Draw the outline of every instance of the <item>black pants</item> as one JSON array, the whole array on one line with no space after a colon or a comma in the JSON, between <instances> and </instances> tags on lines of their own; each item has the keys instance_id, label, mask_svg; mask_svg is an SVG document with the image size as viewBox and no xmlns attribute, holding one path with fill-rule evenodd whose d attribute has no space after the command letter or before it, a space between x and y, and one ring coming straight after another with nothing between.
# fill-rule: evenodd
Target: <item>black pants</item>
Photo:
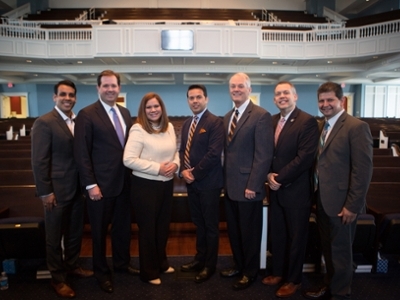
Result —
<instances>
[{"instance_id":1,"label":"black pants","mask_svg":"<svg viewBox=\"0 0 400 300\"><path fill-rule=\"evenodd\" d=\"M132 186L134 187L133 200L133 206L139 230L139 248L140 276L141 280L146 281L152 280L160 277L160 273L167 270L169 266L166 254L166 248L169 231L169 227L171 218L173 194L173 179L165 182L145 179L136 176L132 176Z\"/></svg>"}]
</instances>

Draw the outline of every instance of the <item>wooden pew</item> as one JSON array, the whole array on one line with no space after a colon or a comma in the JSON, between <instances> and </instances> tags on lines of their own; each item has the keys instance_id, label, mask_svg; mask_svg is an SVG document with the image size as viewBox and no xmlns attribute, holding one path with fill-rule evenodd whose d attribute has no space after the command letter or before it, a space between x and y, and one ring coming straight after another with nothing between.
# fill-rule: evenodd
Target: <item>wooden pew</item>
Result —
<instances>
[{"instance_id":1,"label":"wooden pew","mask_svg":"<svg viewBox=\"0 0 400 300\"><path fill-rule=\"evenodd\" d=\"M390 156L385 156L387 155L382 156L374 155L373 158L373 166L376 167L400 167L400 157Z\"/></svg>"},{"instance_id":2,"label":"wooden pew","mask_svg":"<svg viewBox=\"0 0 400 300\"><path fill-rule=\"evenodd\" d=\"M393 152L391 148L373 148L373 155L380 155L384 156L382 155L392 156L392 152Z\"/></svg>"},{"instance_id":3,"label":"wooden pew","mask_svg":"<svg viewBox=\"0 0 400 300\"><path fill-rule=\"evenodd\" d=\"M5 150L1 149L0 152L0 158L30 158L31 156L31 150Z\"/></svg>"},{"instance_id":4,"label":"wooden pew","mask_svg":"<svg viewBox=\"0 0 400 300\"><path fill-rule=\"evenodd\" d=\"M0 158L0 170L31 170L31 159L29 158Z\"/></svg>"},{"instance_id":5,"label":"wooden pew","mask_svg":"<svg viewBox=\"0 0 400 300\"><path fill-rule=\"evenodd\" d=\"M371 182L395 182L400 183L400 168L398 167L374 167Z\"/></svg>"},{"instance_id":6,"label":"wooden pew","mask_svg":"<svg viewBox=\"0 0 400 300\"><path fill-rule=\"evenodd\" d=\"M25 185L34 186L35 184L32 170L0 170L0 186L23 186Z\"/></svg>"}]
</instances>

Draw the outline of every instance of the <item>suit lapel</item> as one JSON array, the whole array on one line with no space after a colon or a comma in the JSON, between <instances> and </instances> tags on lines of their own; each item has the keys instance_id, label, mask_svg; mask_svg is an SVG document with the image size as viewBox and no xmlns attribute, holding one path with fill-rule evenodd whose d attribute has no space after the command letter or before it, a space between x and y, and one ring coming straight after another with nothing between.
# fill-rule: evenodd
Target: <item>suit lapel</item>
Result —
<instances>
[{"instance_id":1,"label":"suit lapel","mask_svg":"<svg viewBox=\"0 0 400 300\"><path fill-rule=\"evenodd\" d=\"M55 118L56 122L65 133L67 136L72 137L74 137L73 136L65 121L62 117L58 112L56 109L53 109L52 113Z\"/></svg>"},{"instance_id":2,"label":"suit lapel","mask_svg":"<svg viewBox=\"0 0 400 300\"><path fill-rule=\"evenodd\" d=\"M347 116L347 112L343 112L341 116L339 117L331 131L327 139L323 148L322 153L327 148L338 133L340 131L344 124L344 122Z\"/></svg>"},{"instance_id":3,"label":"suit lapel","mask_svg":"<svg viewBox=\"0 0 400 300\"><path fill-rule=\"evenodd\" d=\"M280 133L277 143L276 148L281 144L281 142L285 136L290 130L291 127L294 126L295 123L299 113L299 110L296 106L295 108L286 121L282 130ZM276 114L273 119L274 128L274 132L275 134L276 126L280 119L281 114Z\"/></svg>"},{"instance_id":4,"label":"suit lapel","mask_svg":"<svg viewBox=\"0 0 400 300\"><path fill-rule=\"evenodd\" d=\"M248 119L254 105L252 102L251 100L240 118L237 124L233 134L231 142L233 141L243 125L247 120Z\"/></svg>"},{"instance_id":5,"label":"suit lapel","mask_svg":"<svg viewBox=\"0 0 400 300\"><path fill-rule=\"evenodd\" d=\"M111 136L114 136L114 140L120 145L120 143L115 129L111 121L107 112L104 107L100 102L102 100L98 100L98 102L96 102L96 106L95 106L97 114L98 114L100 119L104 124L105 128L110 132Z\"/></svg>"}]
</instances>

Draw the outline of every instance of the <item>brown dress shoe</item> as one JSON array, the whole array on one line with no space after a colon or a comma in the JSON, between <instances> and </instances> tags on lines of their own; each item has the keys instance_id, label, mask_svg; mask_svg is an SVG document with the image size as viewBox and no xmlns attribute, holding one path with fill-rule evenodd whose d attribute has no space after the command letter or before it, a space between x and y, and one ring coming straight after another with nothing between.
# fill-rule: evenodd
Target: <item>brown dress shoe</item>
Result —
<instances>
[{"instance_id":1,"label":"brown dress shoe","mask_svg":"<svg viewBox=\"0 0 400 300\"><path fill-rule=\"evenodd\" d=\"M297 290L301 287L301 284L296 284L289 282L291 283L286 283L281 286L278 290L275 295L280 298L286 298L291 296L295 294Z\"/></svg>"},{"instance_id":2,"label":"brown dress shoe","mask_svg":"<svg viewBox=\"0 0 400 300\"><path fill-rule=\"evenodd\" d=\"M94 273L93 272L92 270L83 269L82 267L79 267L75 269L68 272L71 275L76 277L85 278L92 277Z\"/></svg>"},{"instance_id":3,"label":"brown dress shoe","mask_svg":"<svg viewBox=\"0 0 400 300\"><path fill-rule=\"evenodd\" d=\"M76 295L72 288L67 285L67 284L63 282L59 283L54 283L56 282L51 281L51 284L55 291L58 296L64 298L74 298Z\"/></svg>"},{"instance_id":4,"label":"brown dress shoe","mask_svg":"<svg viewBox=\"0 0 400 300\"><path fill-rule=\"evenodd\" d=\"M282 280L282 277L278 276L271 276L273 275L265 277L262 281L263 284L268 285L275 285L279 284Z\"/></svg>"}]
</instances>

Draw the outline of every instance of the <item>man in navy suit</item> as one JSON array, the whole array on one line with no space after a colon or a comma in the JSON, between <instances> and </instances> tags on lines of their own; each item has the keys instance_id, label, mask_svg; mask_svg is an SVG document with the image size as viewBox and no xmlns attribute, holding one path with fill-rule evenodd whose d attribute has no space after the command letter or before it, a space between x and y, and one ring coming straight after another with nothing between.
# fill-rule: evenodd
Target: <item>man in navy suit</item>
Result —
<instances>
[{"instance_id":1,"label":"man in navy suit","mask_svg":"<svg viewBox=\"0 0 400 300\"><path fill-rule=\"evenodd\" d=\"M265 184L273 155L273 142L272 121L270 113L255 104L250 100L251 86L250 78L245 73L237 73L230 78L229 85L230 94L235 107L224 116L225 144L224 150L225 203L228 232L235 266L221 271L221 277L232 277L240 275L240 279L233 284L233 290L241 290L249 287L256 278L260 264L260 253L262 229L262 202L266 195Z\"/></svg>"},{"instance_id":2,"label":"man in navy suit","mask_svg":"<svg viewBox=\"0 0 400 300\"><path fill-rule=\"evenodd\" d=\"M325 116L324 129L321 134L318 159L316 165L317 174L315 182L317 215L317 223L320 235L322 250L326 265L326 274L324 278L324 285L314 290L305 291L304 296L309 299L350 299L353 270L352 244L354 239L358 214L365 212L366 205L365 201L373 171L373 141L368 124L350 115L345 111L343 91L339 83L327 82L320 86L317 92L319 110Z\"/></svg>"},{"instance_id":3,"label":"man in navy suit","mask_svg":"<svg viewBox=\"0 0 400 300\"><path fill-rule=\"evenodd\" d=\"M186 182L188 195L189 205L192 220L196 227L196 250L197 252L193 261L181 266L181 271L185 272L200 271L195 277L195 282L200 283L209 279L215 272L218 254L219 232L219 210L221 189L223 185L223 173L221 159L224 140L224 131L222 119L209 112L207 108L208 99L206 87L203 85L192 85L188 87L187 95L188 103L193 115L193 117L185 121L182 127L180 151L181 168L180 173Z\"/></svg>"},{"instance_id":4,"label":"man in navy suit","mask_svg":"<svg viewBox=\"0 0 400 300\"><path fill-rule=\"evenodd\" d=\"M274 88L274 103L281 112L272 117L275 133L275 145L274 156L268 178L270 190L270 230L272 261L272 274L261 281L267 285L276 285L282 282L283 284L276 292L276 296L285 298L293 295L300 287L302 280L302 272L306 249L312 193L311 184L312 165L314 161L319 135L317 122L315 118L296 107L298 97L294 85L289 82L279 82Z\"/></svg>"},{"instance_id":5,"label":"man in navy suit","mask_svg":"<svg viewBox=\"0 0 400 300\"><path fill-rule=\"evenodd\" d=\"M75 275L81 277L88 277L93 275L92 271L83 269L78 265L83 229L84 201L79 186L78 169L73 156L74 122L75 115L72 110L76 102L76 88L73 82L66 80L57 83L54 87L53 99L55 103L54 109L48 113L40 117L34 122L31 135L32 143L32 165L37 193L43 203L45 214L46 240L46 251L47 265L52 277L51 284L59 297L70 298L75 297L75 292L67 282L67 274Z\"/></svg>"},{"instance_id":6,"label":"man in navy suit","mask_svg":"<svg viewBox=\"0 0 400 300\"><path fill-rule=\"evenodd\" d=\"M109 293L113 292L113 284L111 276L111 272L106 259L106 237L109 224L111 223L111 234L113 267L115 271L127 272L133 275L138 275L139 271L130 265L131 213L129 180L130 172L123 164L122 158L128 132L132 124L130 112L125 108L116 104L120 89L120 79L119 74L107 69L99 75L97 81L97 88L99 96L99 100L81 110L76 118L74 154L78 165L82 185L86 191L87 201L87 206L91 228L93 243L93 258L94 274L100 284L101 289Z\"/></svg>"}]
</instances>

